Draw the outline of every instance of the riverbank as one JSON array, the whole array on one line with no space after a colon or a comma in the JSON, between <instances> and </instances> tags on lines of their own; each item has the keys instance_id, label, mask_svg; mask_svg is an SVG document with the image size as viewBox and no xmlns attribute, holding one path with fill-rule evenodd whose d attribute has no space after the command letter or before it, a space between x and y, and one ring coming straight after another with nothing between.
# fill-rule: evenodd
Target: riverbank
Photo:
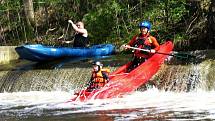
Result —
<instances>
[{"instance_id":1,"label":"riverbank","mask_svg":"<svg viewBox=\"0 0 215 121\"><path fill-rule=\"evenodd\" d=\"M19 57L15 50L16 46L0 46L0 64L7 64L11 62L9 61L16 60L19 58Z\"/></svg>"}]
</instances>

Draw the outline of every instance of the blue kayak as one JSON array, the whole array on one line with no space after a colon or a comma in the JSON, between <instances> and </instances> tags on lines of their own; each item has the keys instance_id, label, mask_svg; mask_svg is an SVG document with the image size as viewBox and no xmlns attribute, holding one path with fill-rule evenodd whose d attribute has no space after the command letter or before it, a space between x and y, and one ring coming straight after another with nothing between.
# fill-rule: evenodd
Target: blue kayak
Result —
<instances>
[{"instance_id":1,"label":"blue kayak","mask_svg":"<svg viewBox=\"0 0 215 121\"><path fill-rule=\"evenodd\" d=\"M19 54L20 58L29 60L34 61L46 61L60 58L65 57L87 57L104 56L109 55L114 53L115 51L115 46L111 44L102 44L96 45L89 47L57 47L47 46L39 44L33 44L31 45L23 45L19 47L15 48L16 52Z\"/></svg>"}]
</instances>

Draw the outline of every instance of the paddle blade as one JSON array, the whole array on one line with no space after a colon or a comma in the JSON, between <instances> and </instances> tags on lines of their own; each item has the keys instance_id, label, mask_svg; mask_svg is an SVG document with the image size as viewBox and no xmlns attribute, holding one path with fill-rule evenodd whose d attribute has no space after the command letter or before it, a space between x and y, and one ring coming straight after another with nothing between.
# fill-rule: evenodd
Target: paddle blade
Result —
<instances>
[{"instance_id":1,"label":"paddle blade","mask_svg":"<svg viewBox=\"0 0 215 121\"><path fill-rule=\"evenodd\" d=\"M197 57L188 53L177 53L174 55L178 58L183 58L187 59L191 58L195 58Z\"/></svg>"}]
</instances>

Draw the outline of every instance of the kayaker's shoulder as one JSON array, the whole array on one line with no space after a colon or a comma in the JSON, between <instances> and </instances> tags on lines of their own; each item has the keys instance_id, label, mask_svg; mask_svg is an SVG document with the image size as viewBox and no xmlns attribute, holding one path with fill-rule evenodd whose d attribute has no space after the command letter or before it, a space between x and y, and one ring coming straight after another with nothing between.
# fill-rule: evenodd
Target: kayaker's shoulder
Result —
<instances>
[{"instance_id":1,"label":"kayaker's shoulder","mask_svg":"<svg viewBox=\"0 0 215 121\"><path fill-rule=\"evenodd\" d=\"M150 43L157 43L157 39L153 36L149 36L148 40L149 40Z\"/></svg>"},{"instance_id":2,"label":"kayaker's shoulder","mask_svg":"<svg viewBox=\"0 0 215 121\"><path fill-rule=\"evenodd\" d=\"M150 35L149 38L150 39L153 41L157 41L156 37Z\"/></svg>"}]
</instances>

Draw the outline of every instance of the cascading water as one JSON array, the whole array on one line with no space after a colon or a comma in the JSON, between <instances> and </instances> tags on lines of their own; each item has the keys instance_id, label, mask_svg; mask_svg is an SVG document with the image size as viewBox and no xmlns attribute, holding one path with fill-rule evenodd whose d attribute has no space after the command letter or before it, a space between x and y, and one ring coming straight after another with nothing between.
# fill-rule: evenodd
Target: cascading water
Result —
<instances>
[{"instance_id":1,"label":"cascading water","mask_svg":"<svg viewBox=\"0 0 215 121\"><path fill-rule=\"evenodd\" d=\"M163 64L159 72L150 80L153 82L153 86L146 86L151 88L145 89L145 87L139 88L138 91L120 98L100 100L91 100L87 102L80 102L66 103L73 95L74 91L82 87L89 78L91 70L91 60L80 61L62 65L56 69L42 69L38 68L34 69L16 69L12 71L6 70L0 72L0 114L1 120L6 121L26 120L31 121L39 120L44 121L56 121L61 120L65 121L76 120L84 121L86 120L90 121L101 120L114 120L118 121L131 120L215 120L215 100L214 96L215 80L215 61L212 59L206 59L206 60L193 64ZM112 71L128 61L127 57L120 61L123 57L117 58L112 57L110 58L101 59L104 64L110 66Z\"/></svg>"},{"instance_id":2,"label":"cascading water","mask_svg":"<svg viewBox=\"0 0 215 121\"><path fill-rule=\"evenodd\" d=\"M215 76L213 75L215 71L215 61L213 60L207 60L197 64L181 65L163 65L159 72L156 74L152 80L156 80L157 81L156 85L157 85L159 89L169 91L184 92L188 92L193 91L197 89L202 89L206 91L214 90L215 88Z\"/></svg>"}]
</instances>

